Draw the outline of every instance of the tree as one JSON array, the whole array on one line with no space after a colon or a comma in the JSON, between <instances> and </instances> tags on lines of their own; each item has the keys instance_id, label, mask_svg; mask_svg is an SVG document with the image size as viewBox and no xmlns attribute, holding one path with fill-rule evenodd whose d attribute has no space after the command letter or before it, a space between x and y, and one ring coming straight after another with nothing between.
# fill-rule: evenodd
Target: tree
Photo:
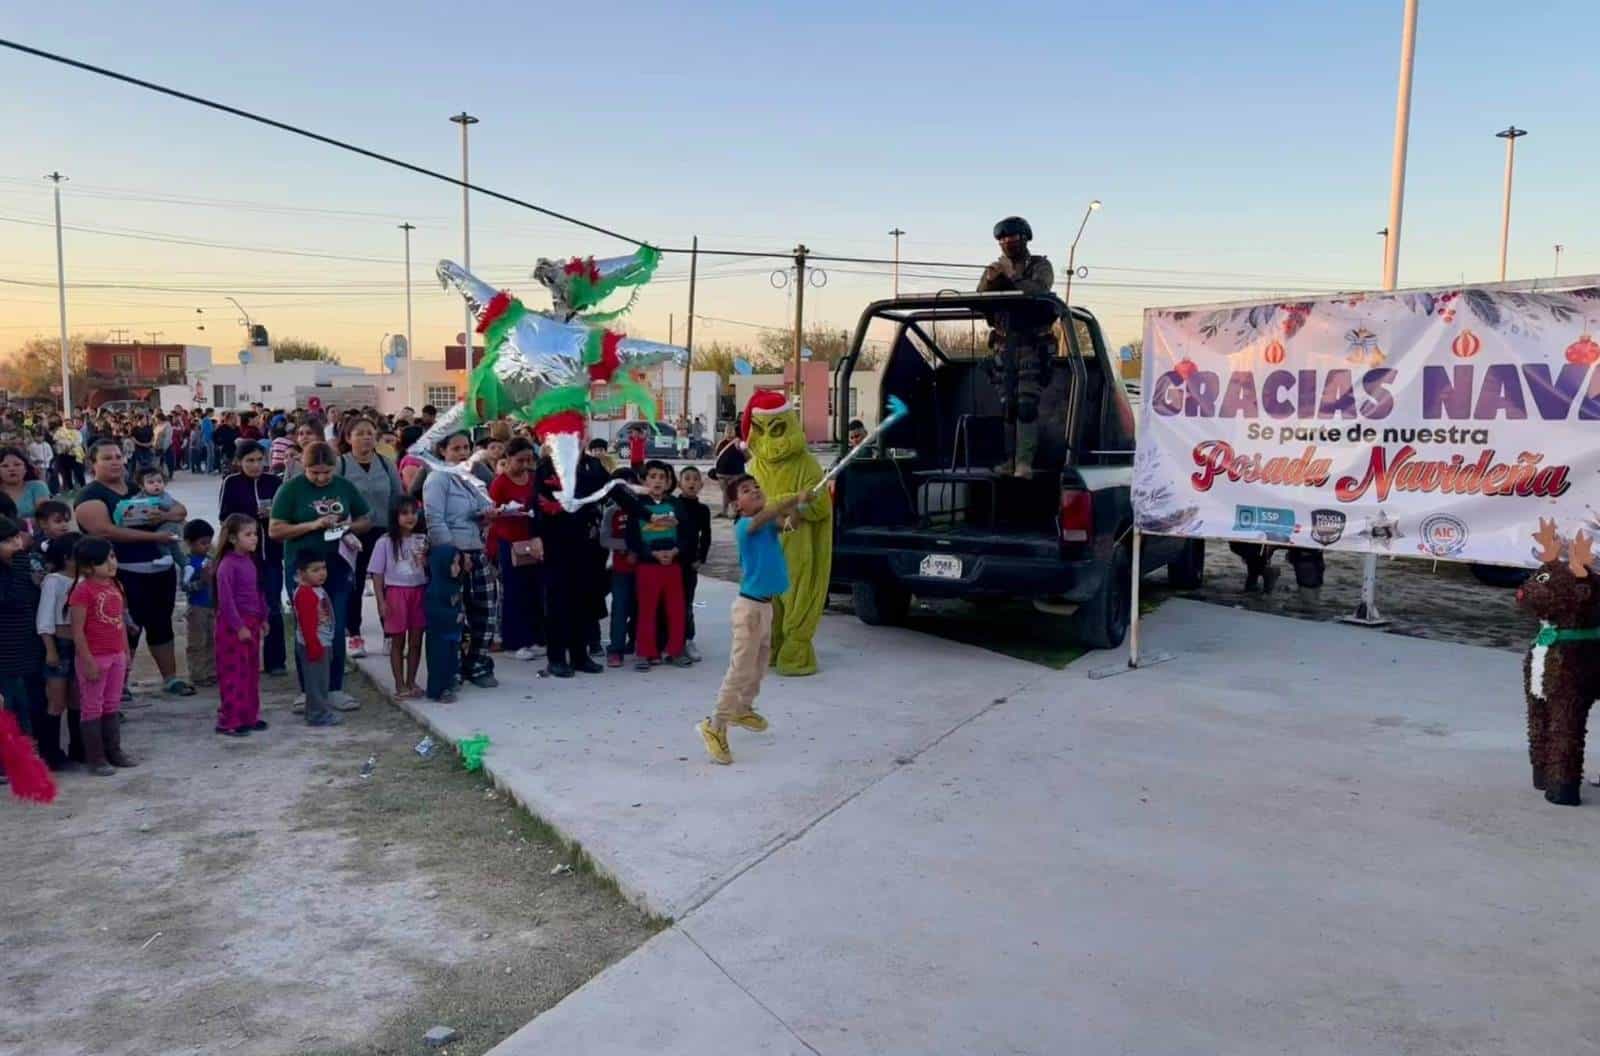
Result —
<instances>
[{"instance_id":1,"label":"tree","mask_svg":"<svg viewBox=\"0 0 1600 1056\"><path fill-rule=\"evenodd\" d=\"M339 357L326 346L309 340L289 337L275 342L272 347L275 358L278 362L301 361L340 363Z\"/></svg>"},{"instance_id":2,"label":"tree","mask_svg":"<svg viewBox=\"0 0 1600 1056\"><path fill-rule=\"evenodd\" d=\"M741 346L714 342L694 352L692 366L694 370L715 371L719 378L719 384L725 386L735 371L735 360L742 359L748 361L752 358L750 350Z\"/></svg>"},{"instance_id":3,"label":"tree","mask_svg":"<svg viewBox=\"0 0 1600 1056\"><path fill-rule=\"evenodd\" d=\"M51 386L59 388L61 375L59 338L36 336L28 339L0 363L0 386L17 396L60 398ZM69 339L69 366L73 402L75 406L82 406L87 396L85 342L104 340L104 335L73 334Z\"/></svg>"},{"instance_id":4,"label":"tree","mask_svg":"<svg viewBox=\"0 0 1600 1056\"><path fill-rule=\"evenodd\" d=\"M803 331L802 345L811 351L811 360L825 362L831 369L847 353L851 336L846 330L821 324L814 324ZM793 360L793 331L762 331L760 339L760 356L763 366L779 369Z\"/></svg>"}]
</instances>

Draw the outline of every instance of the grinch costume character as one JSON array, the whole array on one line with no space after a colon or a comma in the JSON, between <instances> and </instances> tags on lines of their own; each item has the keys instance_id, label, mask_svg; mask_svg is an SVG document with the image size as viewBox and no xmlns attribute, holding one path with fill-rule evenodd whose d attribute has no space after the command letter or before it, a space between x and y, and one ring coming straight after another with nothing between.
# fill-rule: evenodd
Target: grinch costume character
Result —
<instances>
[{"instance_id":1,"label":"grinch costume character","mask_svg":"<svg viewBox=\"0 0 1600 1056\"><path fill-rule=\"evenodd\" d=\"M833 516L831 496L824 489L805 505L801 506L785 526L781 539L789 573L789 590L774 601L771 651L774 665L780 675L801 676L817 673L818 667L813 641L826 601L831 569ZM799 411L782 392L759 390L751 398L743 414L743 432L751 457L746 470L759 482L770 503L818 486L824 476L820 466L807 447Z\"/></svg>"}]
</instances>

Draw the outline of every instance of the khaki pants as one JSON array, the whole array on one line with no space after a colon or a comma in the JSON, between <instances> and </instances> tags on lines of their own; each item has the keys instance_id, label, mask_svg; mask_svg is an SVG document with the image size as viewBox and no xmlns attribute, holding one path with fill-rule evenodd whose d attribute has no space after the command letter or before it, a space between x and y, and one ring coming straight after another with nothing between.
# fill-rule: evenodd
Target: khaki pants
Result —
<instances>
[{"instance_id":1,"label":"khaki pants","mask_svg":"<svg viewBox=\"0 0 1600 1056\"><path fill-rule=\"evenodd\" d=\"M192 683L208 683L217 680L214 641L216 609L191 605L187 613L187 655L189 678Z\"/></svg>"},{"instance_id":2,"label":"khaki pants","mask_svg":"<svg viewBox=\"0 0 1600 1056\"><path fill-rule=\"evenodd\" d=\"M734 600L731 612L732 642L729 666L717 698L714 723L720 728L733 718L751 713L763 677L770 663L773 608L771 602L759 602L740 596Z\"/></svg>"}]
</instances>

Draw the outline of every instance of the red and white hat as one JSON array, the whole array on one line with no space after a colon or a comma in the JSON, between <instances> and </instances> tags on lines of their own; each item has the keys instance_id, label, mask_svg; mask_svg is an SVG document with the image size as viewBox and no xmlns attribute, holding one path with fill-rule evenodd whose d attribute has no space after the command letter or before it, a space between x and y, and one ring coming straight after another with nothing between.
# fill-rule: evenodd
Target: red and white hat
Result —
<instances>
[{"instance_id":1,"label":"red and white hat","mask_svg":"<svg viewBox=\"0 0 1600 1056\"><path fill-rule=\"evenodd\" d=\"M759 389L754 392L744 408L741 421L741 439L748 440L750 432L751 419L753 415L770 416L786 413L794 409L794 405L783 390Z\"/></svg>"}]
</instances>

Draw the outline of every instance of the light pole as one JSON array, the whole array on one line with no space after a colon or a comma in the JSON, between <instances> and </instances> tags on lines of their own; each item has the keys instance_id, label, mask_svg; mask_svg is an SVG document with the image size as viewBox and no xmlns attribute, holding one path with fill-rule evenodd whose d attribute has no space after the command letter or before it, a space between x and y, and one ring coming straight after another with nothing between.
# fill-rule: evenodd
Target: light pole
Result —
<instances>
[{"instance_id":1,"label":"light pole","mask_svg":"<svg viewBox=\"0 0 1600 1056\"><path fill-rule=\"evenodd\" d=\"M404 232L405 246L406 330L406 384L407 406L416 407L414 387L415 380L413 366L415 351L412 339L412 313L411 264L411 231L415 229L408 221L397 226Z\"/></svg>"},{"instance_id":2,"label":"light pole","mask_svg":"<svg viewBox=\"0 0 1600 1056\"><path fill-rule=\"evenodd\" d=\"M1564 248L1564 244L1556 243L1554 247L1555 260L1553 276L1559 277L1559 266L1561 254Z\"/></svg>"},{"instance_id":3,"label":"light pole","mask_svg":"<svg viewBox=\"0 0 1600 1056\"><path fill-rule=\"evenodd\" d=\"M1071 286L1075 268L1075 251L1089 218L1093 212L1101 208L1102 202L1098 199L1094 199L1089 203L1079 228L1070 246L1065 297L1065 303L1070 306Z\"/></svg>"},{"instance_id":4,"label":"light pole","mask_svg":"<svg viewBox=\"0 0 1600 1056\"><path fill-rule=\"evenodd\" d=\"M1504 190L1499 278L1501 282L1506 281L1508 245L1515 146L1516 140L1526 135L1527 131L1512 125L1496 134L1497 138L1504 138L1507 144Z\"/></svg>"},{"instance_id":5,"label":"light pole","mask_svg":"<svg viewBox=\"0 0 1600 1056\"><path fill-rule=\"evenodd\" d=\"M60 183L67 178L56 170L44 177L53 183L55 226L58 266L58 297L63 418L71 416L70 371L70 350L66 317L63 238L61 212Z\"/></svg>"},{"instance_id":6,"label":"light pole","mask_svg":"<svg viewBox=\"0 0 1600 1056\"><path fill-rule=\"evenodd\" d=\"M1399 253L1402 228L1405 174L1407 164L1409 123L1418 10L1418 0L1405 0L1393 144L1388 225L1381 232L1385 237L1384 290L1393 290L1397 287ZM1376 602L1377 584L1377 562L1374 553L1364 556L1361 597L1353 613L1341 618L1345 622L1367 627L1382 627L1389 622L1380 615Z\"/></svg>"},{"instance_id":7,"label":"light pole","mask_svg":"<svg viewBox=\"0 0 1600 1056\"><path fill-rule=\"evenodd\" d=\"M463 231L463 269L470 272L470 223L468 145L468 129L480 120L464 111L451 117L449 121L459 124L461 131ZM469 301L464 308L464 327L463 334L465 371L470 374L474 366L472 357L474 322L472 309Z\"/></svg>"},{"instance_id":8,"label":"light pole","mask_svg":"<svg viewBox=\"0 0 1600 1056\"><path fill-rule=\"evenodd\" d=\"M900 261L900 238L907 232L897 227L887 232L894 240L893 290L894 296L898 298L900 291L900 277L899 273Z\"/></svg>"}]
</instances>

